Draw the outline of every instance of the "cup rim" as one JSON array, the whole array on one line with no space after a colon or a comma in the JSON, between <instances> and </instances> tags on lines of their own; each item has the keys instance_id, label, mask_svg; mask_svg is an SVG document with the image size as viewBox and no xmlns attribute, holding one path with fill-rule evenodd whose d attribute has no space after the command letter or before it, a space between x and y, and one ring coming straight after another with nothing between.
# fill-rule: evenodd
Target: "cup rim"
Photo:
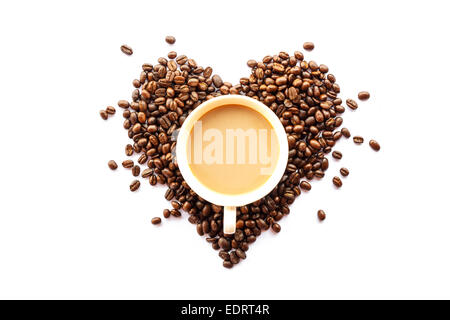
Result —
<instances>
[{"instance_id":1,"label":"cup rim","mask_svg":"<svg viewBox=\"0 0 450 320\"><path fill-rule=\"evenodd\" d=\"M253 202L264 197L274 189L281 179L285 171L288 160L288 147L287 136L283 126L274 112L269 108L258 100L244 96L234 94L223 96L215 97L202 103L191 112L185 120L178 133L176 148L176 160L180 171L184 179L191 189L204 199L214 204L222 206L242 206ZM225 194L215 191L206 186L197 179L193 173L188 163L187 150L187 144L191 130L196 121L205 113L216 108L228 104L239 104L250 108L262 114L272 126L279 143L279 156L274 171L267 181L259 187L251 191L244 193L235 195Z\"/></svg>"}]
</instances>

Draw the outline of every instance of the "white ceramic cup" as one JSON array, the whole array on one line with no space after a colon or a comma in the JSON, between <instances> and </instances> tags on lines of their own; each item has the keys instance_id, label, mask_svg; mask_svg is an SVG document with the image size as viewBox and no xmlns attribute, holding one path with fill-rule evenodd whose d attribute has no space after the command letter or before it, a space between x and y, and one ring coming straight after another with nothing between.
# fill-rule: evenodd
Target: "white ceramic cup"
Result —
<instances>
[{"instance_id":1,"label":"white ceramic cup","mask_svg":"<svg viewBox=\"0 0 450 320\"><path fill-rule=\"evenodd\" d=\"M288 145L286 133L278 117L264 104L252 98L239 95L227 95L213 98L206 101L193 110L184 122L178 134L176 149L176 159L180 171L184 179L190 187L202 198L216 205L224 206L224 221L223 225L225 234L233 234L236 229L236 207L245 205L253 202L265 196L272 191L281 179L286 167L288 159ZM201 183L194 175L189 165L187 149L190 133L194 125L205 113L218 107L231 104L236 105L241 105L252 109L263 115L268 122L272 125L278 142L279 148L278 158L273 173L263 185L251 191L237 195L224 194L211 189Z\"/></svg>"}]
</instances>

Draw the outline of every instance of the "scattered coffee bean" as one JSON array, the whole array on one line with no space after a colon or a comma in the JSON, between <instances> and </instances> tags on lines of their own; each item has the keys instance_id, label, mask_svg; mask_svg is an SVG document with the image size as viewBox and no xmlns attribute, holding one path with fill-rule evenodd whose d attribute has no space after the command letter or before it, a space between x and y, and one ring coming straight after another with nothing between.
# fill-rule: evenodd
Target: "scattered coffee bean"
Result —
<instances>
[{"instance_id":1,"label":"scattered coffee bean","mask_svg":"<svg viewBox=\"0 0 450 320\"><path fill-rule=\"evenodd\" d=\"M311 184L309 182L305 181L301 181L300 184L300 188L304 190L309 191L311 190Z\"/></svg>"},{"instance_id":2,"label":"scattered coffee bean","mask_svg":"<svg viewBox=\"0 0 450 320\"><path fill-rule=\"evenodd\" d=\"M308 51L312 51L313 50L315 46L313 42L306 42L303 44L303 48Z\"/></svg>"},{"instance_id":3,"label":"scattered coffee bean","mask_svg":"<svg viewBox=\"0 0 450 320\"><path fill-rule=\"evenodd\" d=\"M171 214L169 209L164 209L163 212L164 219L165 217L166 219L170 217Z\"/></svg>"},{"instance_id":4,"label":"scattered coffee bean","mask_svg":"<svg viewBox=\"0 0 450 320\"><path fill-rule=\"evenodd\" d=\"M117 163L113 160L110 160L108 163L109 168L112 170L116 170L118 167Z\"/></svg>"},{"instance_id":5,"label":"scattered coffee bean","mask_svg":"<svg viewBox=\"0 0 450 320\"><path fill-rule=\"evenodd\" d=\"M108 118L108 113L104 110L100 110L100 112L99 112L101 117L103 120L107 120Z\"/></svg>"},{"instance_id":6,"label":"scattered coffee bean","mask_svg":"<svg viewBox=\"0 0 450 320\"><path fill-rule=\"evenodd\" d=\"M332 180L334 185L339 188L341 187L343 183L342 184L342 180L338 177L336 175Z\"/></svg>"},{"instance_id":7,"label":"scattered coffee bean","mask_svg":"<svg viewBox=\"0 0 450 320\"><path fill-rule=\"evenodd\" d=\"M318 215L318 219L321 221L325 220L326 216L325 212L322 210L318 210L317 215Z\"/></svg>"},{"instance_id":8,"label":"scattered coffee bean","mask_svg":"<svg viewBox=\"0 0 450 320\"><path fill-rule=\"evenodd\" d=\"M134 180L130 185L130 190L133 192L139 189L140 185L140 182L138 180Z\"/></svg>"},{"instance_id":9,"label":"scattered coffee bean","mask_svg":"<svg viewBox=\"0 0 450 320\"><path fill-rule=\"evenodd\" d=\"M341 131L342 135L347 138L351 137L351 135L350 131L346 128L342 128Z\"/></svg>"},{"instance_id":10,"label":"scattered coffee bean","mask_svg":"<svg viewBox=\"0 0 450 320\"><path fill-rule=\"evenodd\" d=\"M107 106L106 111L109 115L114 115L116 111L116 109L112 106Z\"/></svg>"},{"instance_id":11,"label":"scattered coffee bean","mask_svg":"<svg viewBox=\"0 0 450 320\"><path fill-rule=\"evenodd\" d=\"M281 226L277 223L273 223L272 225L272 229L274 232L279 233L281 230Z\"/></svg>"},{"instance_id":12,"label":"scattered coffee bean","mask_svg":"<svg viewBox=\"0 0 450 320\"><path fill-rule=\"evenodd\" d=\"M340 169L340 171L341 175L345 177L349 175L349 170L346 168L344 167Z\"/></svg>"},{"instance_id":13,"label":"scattered coffee bean","mask_svg":"<svg viewBox=\"0 0 450 320\"><path fill-rule=\"evenodd\" d=\"M131 144L127 144L125 148L125 153L127 156L131 156L133 154L134 150L132 145Z\"/></svg>"},{"instance_id":14,"label":"scattered coffee bean","mask_svg":"<svg viewBox=\"0 0 450 320\"><path fill-rule=\"evenodd\" d=\"M346 102L347 105L350 109L355 110L359 107L358 106L357 102L351 99L347 99Z\"/></svg>"},{"instance_id":15,"label":"scattered coffee bean","mask_svg":"<svg viewBox=\"0 0 450 320\"><path fill-rule=\"evenodd\" d=\"M334 151L333 150L332 155L334 158L340 160L338 159L342 159L342 153L339 151Z\"/></svg>"},{"instance_id":16,"label":"scattered coffee bean","mask_svg":"<svg viewBox=\"0 0 450 320\"><path fill-rule=\"evenodd\" d=\"M223 266L226 268L231 269L233 267L233 263L230 261L227 260L223 262Z\"/></svg>"},{"instance_id":17,"label":"scattered coffee bean","mask_svg":"<svg viewBox=\"0 0 450 320\"><path fill-rule=\"evenodd\" d=\"M176 42L176 38L173 36L166 36L165 41L169 44L174 44Z\"/></svg>"},{"instance_id":18,"label":"scattered coffee bean","mask_svg":"<svg viewBox=\"0 0 450 320\"><path fill-rule=\"evenodd\" d=\"M153 225L157 225L161 223L161 218L159 217L156 217L152 218L151 222Z\"/></svg>"},{"instance_id":19,"label":"scattered coffee bean","mask_svg":"<svg viewBox=\"0 0 450 320\"><path fill-rule=\"evenodd\" d=\"M122 162L122 166L125 168L128 168L129 169L133 167L134 165L134 164L133 160L126 160Z\"/></svg>"},{"instance_id":20,"label":"scattered coffee bean","mask_svg":"<svg viewBox=\"0 0 450 320\"><path fill-rule=\"evenodd\" d=\"M380 146L378 142L374 140L370 140L369 143L370 146L373 150L378 151L380 150Z\"/></svg>"},{"instance_id":21,"label":"scattered coffee bean","mask_svg":"<svg viewBox=\"0 0 450 320\"><path fill-rule=\"evenodd\" d=\"M132 175L136 177L139 176L140 172L140 167L136 165L133 167L132 168Z\"/></svg>"},{"instance_id":22,"label":"scattered coffee bean","mask_svg":"<svg viewBox=\"0 0 450 320\"><path fill-rule=\"evenodd\" d=\"M124 100L119 100L118 102L118 106L125 109L128 108L129 108L130 104L128 101Z\"/></svg>"},{"instance_id":23,"label":"scattered coffee bean","mask_svg":"<svg viewBox=\"0 0 450 320\"><path fill-rule=\"evenodd\" d=\"M364 142L364 138L360 136L354 136L353 139L354 143L357 144L362 144Z\"/></svg>"},{"instance_id":24,"label":"scattered coffee bean","mask_svg":"<svg viewBox=\"0 0 450 320\"><path fill-rule=\"evenodd\" d=\"M366 91L362 91L358 93L358 99L362 101L368 100L370 97L370 93Z\"/></svg>"},{"instance_id":25,"label":"scattered coffee bean","mask_svg":"<svg viewBox=\"0 0 450 320\"><path fill-rule=\"evenodd\" d=\"M123 53L127 55L132 55L133 53L133 51L131 47L127 45L122 45L120 48Z\"/></svg>"}]
</instances>

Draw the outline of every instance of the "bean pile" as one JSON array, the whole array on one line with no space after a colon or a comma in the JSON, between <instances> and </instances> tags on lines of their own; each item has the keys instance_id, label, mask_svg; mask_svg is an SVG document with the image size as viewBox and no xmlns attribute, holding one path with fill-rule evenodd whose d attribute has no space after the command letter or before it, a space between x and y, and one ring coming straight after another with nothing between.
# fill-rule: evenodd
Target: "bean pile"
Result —
<instances>
[{"instance_id":1,"label":"bean pile","mask_svg":"<svg viewBox=\"0 0 450 320\"><path fill-rule=\"evenodd\" d=\"M241 78L238 85L223 81L220 76L214 75L211 67L202 68L194 60L172 51L166 57L159 58L157 64L143 64L140 76L131 83L135 88L131 96L131 101L120 100L117 105L123 109L123 126L132 142L125 147L126 156L139 155L136 165L132 160L124 160L121 166L131 170L132 174L148 180L149 185L163 184L167 186L165 197L171 204L172 208L163 210L163 218L180 217L182 210L189 215L188 221L195 225L198 235L204 236L213 249L218 250L224 267L229 268L246 258L246 253L250 246L263 231L270 229L274 232L280 232L281 226L277 223L290 212L289 207L302 192L311 190L310 180L323 178L329 166L327 155L342 136L351 137L348 129L339 130L343 122L341 115L345 110L342 99L338 97L341 89L326 65L304 60L304 55L298 51L291 55L286 52L264 57L262 61L250 60L246 63L251 69L249 76ZM237 227L235 235L223 235L223 208L206 201L191 190L181 175L173 156L176 141L171 138L174 131L180 128L189 113L203 102L214 97L227 94L242 94L262 102L278 116L286 131L289 148L289 159L284 175L276 187L264 198L237 209ZM140 180L134 180L130 185L131 192L140 188ZM347 105L354 110L357 106L356 101L347 101ZM343 181L334 176L333 183L340 187ZM314 49L313 43L305 43L305 50ZM114 170L118 166L113 160L107 165ZM151 222L158 225L162 220L156 216ZM332 155L339 160L343 155L337 151ZM341 172L343 176L348 175L348 170L342 167ZM325 212L319 211L319 219L325 219ZM171 44L176 41L172 36L165 40ZM146 167L142 171L140 165Z\"/></svg>"}]
</instances>

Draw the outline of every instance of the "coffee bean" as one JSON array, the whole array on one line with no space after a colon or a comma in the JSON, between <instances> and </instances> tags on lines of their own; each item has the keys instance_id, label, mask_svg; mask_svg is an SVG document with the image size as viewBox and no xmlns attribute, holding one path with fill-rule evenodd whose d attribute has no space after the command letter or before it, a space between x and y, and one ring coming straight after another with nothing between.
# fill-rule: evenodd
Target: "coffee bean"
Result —
<instances>
[{"instance_id":1,"label":"coffee bean","mask_svg":"<svg viewBox=\"0 0 450 320\"><path fill-rule=\"evenodd\" d=\"M341 131L342 135L347 138L351 137L350 131L346 128L342 128Z\"/></svg>"},{"instance_id":2,"label":"coffee bean","mask_svg":"<svg viewBox=\"0 0 450 320\"><path fill-rule=\"evenodd\" d=\"M227 251L223 250L220 250L219 253L219 258L220 256L223 260L228 261L230 260L230 255Z\"/></svg>"},{"instance_id":3,"label":"coffee bean","mask_svg":"<svg viewBox=\"0 0 450 320\"><path fill-rule=\"evenodd\" d=\"M113 160L110 160L108 163L109 168L112 170L116 170L118 167L117 163Z\"/></svg>"},{"instance_id":4,"label":"coffee bean","mask_svg":"<svg viewBox=\"0 0 450 320\"><path fill-rule=\"evenodd\" d=\"M317 215L318 215L318 219L321 221L323 221L326 217L326 215L324 211L322 210L318 210Z\"/></svg>"},{"instance_id":5,"label":"coffee bean","mask_svg":"<svg viewBox=\"0 0 450 320\"><path fill-rule=\"evenodd\" d=\"M335 159L342 159L342 153L339 151L334 151L333 150L332 155Z\"/></svg>"},{"instance_id":6,"label":"coffee bean","mask_svg":"<svg viewBox=\"0 0 450 320\"><path fill-rule=\"evenodd\" d=\"M224 261L223 264L224 267L230 269L233 267L233 263L230 261Z\"/></svg>"},{"instance_id":7,"label":"coffee bean","mask_svg":"<svg viewBox=\"0 0 450 320\"><path fill-rule=\"evenodd\" d=\"M99 112L101 117L103 120L107 120L108 119L108 115L107 111L103 110L99 110L101 111Z\"/></svg>"},{"instance_id":8,"label":"coffee bean","mask_svg":"<svg viewBox=\"0 0 450 320\"><path fill-rule=\"evenodd\" d=\"M181 212L179 210L173 209L170 211L171 216L177 217L181 217Z\"/></svg>"},{"instance_id":9,"label":"coffee bean","mask_svg":"<svg viewBox=\"0 0 450 320\"><path fill-rule=\"evenodd\" d=\"M226 238L222 237L218 240L219 247L226 251L230 250L231 246L229 241Z\"/></svg>"},{"instance_id":10,"label":"coffee bean","mask_svg":"<svg viewBox=\"0 0 450 320\"><path fill-rule=\"evenodd\" d=\"M358 99L362 101L368 100L370 97L370 93L366 91L362 91L358 93Z\"/></svg>"},{"instance_id":11,"label":"coffee bean","mask_svg":"<svg viewBox=\"0 0 450 320\"><path fill-rule=\"evenodd\" d=\"M159 217L156 217L152 218L151 222L153 225L157 225L161 223L161 218Z\"/></svg>"},{"instance_id":12,"label":"coffee bean","mask_svg":"<svg viewBox=\"0 0 450 320\"><path fill-rule=\"evenodd\" d=\"M354 136L353 139L354 143L357 144L362 144L364 142L364 138L360 136Z\"/></svg>"},{"instance_id":13,"label":"coffee bean","mask_svg":"<svg viewBox=\"0 0 450 320\"><path fill-rule=\"evenodd\" d=\"M114 115L116 111L116 109L112 106L107 106L106 111L106 113L110 115Z\"/></svg>"},{"instance_id":14,"label":"coffee bean","mask_svg":"<svg viewBox=\"0 0 450 320\"><path fill-rule=\"evenodd\" d=\"M132 168L132 175L136 177L139 176L140 172L140 167L136 165L133 167Z\"/></svg>"},{"instance_id":15,"label":"coffee bean","mask_svg":"<svg viewBox=\"0 0 450 320\"><path fill-rule=\"evenodd\" d=\"M277 233L279 233L281 231L281 227L278 223L274 223L273 225L272 223L272 230Z\"/></svg>"},{"instance_id":16,"label":"coffee bean","mask_svg":"<svg viewBox=\"0 0 450 320\"><path fill-rule=\"evenodd\" d=\"M238 248L236 251L236 255L241 259L246 259L246 254L242 249Z\"/></svg>"},{"instance_id":17,"label":"coffee bean","mask_svg":"<svg viewBox=\"0 0 450 320\"><path fill-rule=\"evenodd\" d=\"M314 48L315 47L313 42L306 42L303 44L303 48L308 51L312 51Z\"/></svg>"},{"instance_id":18,"label":"coffee bean","mask_svg":"<svg viewBox=\"0 0 450 320\"><path fill-rule=\"evenodd\" d=\"M142 179L143 178L147 178L150 177L153 173L153 169L148 168L144 170L143 170L141 174Z\"/></svg>"},{"instance_id":19,"label":"coffee bean","mask_svg":"<svg viewBox=\"0 0 450 320\"><path fill-rule=\"evenodd\" d=\"M130 190L133 192L139 189L140 185L140 182L138 180L134 180L130 185Z\"/></svg>"},{"instance_id":20,"label":"coffee bean","mask_svg":"<svg viewBox=\"0 0 450 320\"><path fill-rule=\"evenodd\" d=\"M238 264L240 260L241 259L237 256L236 251L232 251L230 254L230 261L234 264Z\"/></svg>"},{"instance_id":21,"label":"coffee bean","mask_svg":"<svg viewBox=\"0 0 450 320\"><path fill-rule=\"evenodd\" d=\"M173 36L166 36L165 41L169 44L174 44L176 42L176 38Z\"/></svg>"},{"instance_id":22,"label":"coffee bean","mask_svg":"<svg viewBox=\"0 0 450 320\"><path fill-rule=\"evenodd\" d=\"M122 166L125 168L128 168L129 169L133 167L134 165L134 164L133 160L126 160L122 162Z\"/></svg>"},{"instance_id":23,"label":"coffee bean","mask_svg":"<svg viewBox=\"0 0 450 320\"><path fill-rule=\"evenodd\" d=\"M169 209L164 209L163 212L164 219L165 217L166 219L170 217L171 214Z\"/></svg>"},{"instance_id":24,"label":"coffee bean","mask_svg":"<svg viewBox=\"0 0 450 320\"><path fill-rule=\"evenodd\" d=\"M220 76L218 75L214 75L212 78L212 80L214 84L215 87L220 88L223 84L223 82Z\"/></svg>"},{"instance_id":25,"label":"coffee bean","mask_svg":"<svg viewBox=\"0 0 450 320\"><path fill-rule=\"evenodd\" d=\"M125 109L128 108L129 108L130 104L128 101L124 100L119 100L118 102L118 106Z\"/></svg>"},{"instance_id":26,"label":"coffee bean","mask_svg":"<svg viewBox=\"0 0 450 320\"><path fill-rule=\"evenodd\" d=\"M380 146L378 142L374 140L370 140L369 143L370 146L373 150L378 151L380 150Z\"/></svg>"},{"instance_id":27,"label":"coffee bean","mask_svg":"<svg viewBox=\"0 0 450 320\"><path fill-rule=\"evenodd\" d=\"M355 110L359 107L358 106L357 102L351 99L347 99L346 102L347 105L350 109Z\"/></svg>"},{"instance_id":28,"label":"coffee bean","mask_svg":"<svg viewBox=\"0 0 450 320\"><path fill-rule=\"evenodd\" d=\"M131 144L127 144L125 148L125 153L127 156L131 156L133 154L134 150L132 145Z\"/></svg>"},{"instance_id":29,"label":"coffee bean","mask_svg":"<svg viewBox=\"0 0 450 320\"><path fill-rule=\"evenodd\" d=\"M311 190L311 184L309 182L305 181L301 181L300 184L300 188L304 190L309 191Z\"/></svg>"},{"instance_id":30,"label":"coffee bean","mask_svg":"<svg viewBox=\"0 0 450 320\"><path fill-rule=\"evenodd\" d=\"M133 53L133 51L131 47L127 45L122 45L120 48L123 53L127 55L132 55Z\"/></svg>"},{"instance_id":31,"label":"coffee bean","mask_svg":"<svg viewBox=\"0 0 450 320\"><path fill-rule=\"evenodd\" d=\"M344 167L340 169L340 171L341 175L345 177L349 175L349 170L346 168Z\"/></svg>"},{"instance_id":32,"label":"coffee bean","mask_svg":"<svg viewBox=\"0 0 450 320\"><path fill-rule=\"evenodd\" d=\"M339 188L342 186L342 181L339 177L335 176L332 180L334 185Z\"/></svg>"}]
</instances>

